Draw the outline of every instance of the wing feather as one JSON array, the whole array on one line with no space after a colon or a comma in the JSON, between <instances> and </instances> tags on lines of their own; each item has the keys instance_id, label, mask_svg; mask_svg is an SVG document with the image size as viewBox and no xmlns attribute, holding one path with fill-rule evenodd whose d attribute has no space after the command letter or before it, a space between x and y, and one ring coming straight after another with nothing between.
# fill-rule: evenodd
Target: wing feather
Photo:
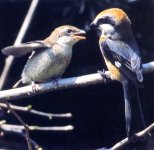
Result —
<instances>
[{"instance_id":1,"label":"wing feather","mask_svg":"<svg viewBox=\"0 0 154 150\"><path fill-rule=\"evenodd\" d=\"M3 49L2 48L2 53L5 55L11 55L16 57L20 57L26 55L26 54L31 52L33 51L42 50L47 48L51 48L49 44L47 44L43 41L34 41L32 42L22 43L18 45L14 46L10 46Z\"/></svg>"},{"instance_id":2,"label":"wing feather","mask_svg":"<svg viewBox=\"0 0 154 150\"><path fill-rule=\"evenodd\" d=\"M107 39L101 44L102 52L107 59L114 65L122 71L127 77L135 82L143 82L142 68L141 65L141 59L139 55L139 51L138 50L134 51L130 45L126 43L121 41L113 41L109 39Z\"/></svg>"}]
</instances>

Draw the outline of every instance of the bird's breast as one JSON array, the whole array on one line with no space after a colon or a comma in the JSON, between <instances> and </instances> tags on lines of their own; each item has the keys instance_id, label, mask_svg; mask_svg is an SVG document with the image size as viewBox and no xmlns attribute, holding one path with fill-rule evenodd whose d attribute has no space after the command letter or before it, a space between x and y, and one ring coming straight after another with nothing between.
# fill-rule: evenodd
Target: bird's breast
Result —
<instances>
[{"instance_id":1,"label":"bird's breast","mask_svg":"<svg viewBox=\"0 0 154 150\"><path fill-rule=\"evenodd\" d=\"M123 81L123 77L121 71L116 67L108 60L106 60L108 59L104 57L104 59L108 69L110 72L112 80L117 80L121 82Z\"/></svg>"},{"instance_id":2,"label":"bird's breast","mask_svg":"<svg viewBox=\"0 0 154 150\"><path fill-rule=\"evenodd\" d=\"M99 41L100 49L105 61L107 67L110 72L111 76L112 81L113 80L117 80L121 82L124 80L123 77L123 76L120 70L109 61L111 60L109 60L105 57L105 53L102 46L101 46L103 42L105 42L108 37L102 34Z\"/></svg>"},{"instance_id":3,"label":"bird's breast","mask_svg":"<svg viewBox=\"0 0 154 150\"><path fill-rule=\"evenodd\" d=\"M31 56L24 68L22 75L22 79L23 83L30 83L31 81L40 82L46 82L52 80L53 78L60 77L64 72L66 68L70 62L71 58L71 55L68 55L66 56L62 54L57 54L52 51L49 49L50 50L41 51L43 52L33 54L33 56Z\"/></svg>"}]
</instances>

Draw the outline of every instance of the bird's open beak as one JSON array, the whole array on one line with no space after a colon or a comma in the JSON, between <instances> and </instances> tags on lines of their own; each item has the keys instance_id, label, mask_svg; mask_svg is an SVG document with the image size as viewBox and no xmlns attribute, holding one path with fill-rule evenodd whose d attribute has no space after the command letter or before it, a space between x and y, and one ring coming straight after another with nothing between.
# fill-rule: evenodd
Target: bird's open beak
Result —
<instances>
[{"instance_id":1,"label":"bird's open beak","mask_svg":"<svg viewBox=\"0 0 154 150\"><path fill-rule=\"evenodd\" d=\"M85 40L86 39L85 34L87 33L83 30L78 31L80 32L73 33L73 35L72 36L77 39L80 40Z\"/></svg>"}]
</instances>

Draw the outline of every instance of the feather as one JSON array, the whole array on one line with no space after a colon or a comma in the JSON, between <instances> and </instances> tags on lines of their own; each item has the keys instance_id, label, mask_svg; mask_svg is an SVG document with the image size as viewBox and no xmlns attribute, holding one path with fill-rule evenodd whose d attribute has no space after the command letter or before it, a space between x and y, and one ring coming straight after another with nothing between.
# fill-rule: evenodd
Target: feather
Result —
<instances>
[{"instance_id":1,"label":"feather","mask_svg":"<svg viewBox=\"0 0 154 150\"><path fill-rule=\"evenodd\" d=\"M5 55L11 55L16 57L20 57L26 55L28 53L33 52L31 51L42 50L48 48L50 48L50 45L45 43L44 41L33 41L35 42L30 42L24 43L14 46L10 46L3 49L2 48L2 53Z\"/></svg>"}]
</instances>

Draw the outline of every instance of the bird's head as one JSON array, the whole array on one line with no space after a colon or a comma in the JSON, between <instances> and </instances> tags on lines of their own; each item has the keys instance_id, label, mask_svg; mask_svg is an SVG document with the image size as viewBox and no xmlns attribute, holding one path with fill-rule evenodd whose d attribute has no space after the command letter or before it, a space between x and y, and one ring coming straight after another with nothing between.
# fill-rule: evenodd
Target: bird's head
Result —
<instances>
[{"instance_id":1,"label":"bird's head","mask_svg":"<svg viewBox=\"0 0 154 150\"><path fill-rule=\"evenodd\" d=\"M86 39L85 35L86 33L85 31L77 28L73 26L67 25L63 25L65 26L61 26L55 29L48 38L48 41L51 41L52 43L56 43L55 42L61 45L72 46L77 42L81 40L82 40Z\"/></svg>"},{"instance_id":2,"label":"bird's head","mask_svg":"<svg viewBox=\"0 0 154 150\"><path fill-rule=\"evenodd\" d=\"M119 37L128 34L131 30L131 23L128 17L124 11L118 8L112 8L110 9L105 10L98 14L94 20L90 25L91 28L97 28L101 30L102 34L103 34L112 38L121 38Z\"/></svg>"}]
</instances>

